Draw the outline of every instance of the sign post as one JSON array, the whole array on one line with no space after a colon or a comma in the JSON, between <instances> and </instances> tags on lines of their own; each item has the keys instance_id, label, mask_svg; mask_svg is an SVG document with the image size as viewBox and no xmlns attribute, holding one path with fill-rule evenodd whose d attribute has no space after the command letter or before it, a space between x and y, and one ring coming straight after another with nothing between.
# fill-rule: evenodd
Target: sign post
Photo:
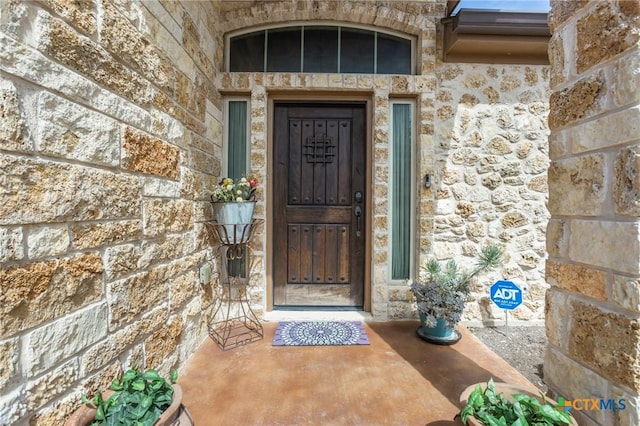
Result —
<instances>
[{"instance_id":1,"label":"sign post","mask_svg":"<svg viewBox=\"0 0 640 426\"><path fill-rule=\"evenodd\" d=\"M522 290L512 281L499 280L492 285L490 289L490 298L498 307L505 310L505 325L508 332L508 311L517 308L522 302Z\"/></svg>"}]
</instances>

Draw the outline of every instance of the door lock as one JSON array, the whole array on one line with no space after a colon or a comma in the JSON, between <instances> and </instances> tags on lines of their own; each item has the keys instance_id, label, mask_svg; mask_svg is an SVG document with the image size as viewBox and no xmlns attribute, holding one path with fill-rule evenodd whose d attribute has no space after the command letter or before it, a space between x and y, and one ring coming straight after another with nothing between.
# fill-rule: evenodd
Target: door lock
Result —
<instances>
[{"instance_id":1,"label":"door lock","mask_svg":"<svg viewBox=\"0 0 640 426\"><path fill-rule=\"evenodd\" d=\"M361 191L356 191L354 195L355 202L358 203L362 203L363 199L363 195Z\"/></svg>"}]
</instances>

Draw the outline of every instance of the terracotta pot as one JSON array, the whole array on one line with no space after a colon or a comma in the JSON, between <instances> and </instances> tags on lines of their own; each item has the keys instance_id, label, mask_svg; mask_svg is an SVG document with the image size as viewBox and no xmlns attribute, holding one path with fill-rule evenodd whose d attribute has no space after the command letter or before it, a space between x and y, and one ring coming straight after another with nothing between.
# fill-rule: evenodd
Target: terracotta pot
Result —
<instances>
[{"instance_id":1,"label":"terracotta pot","mask_svg":"<svg viewBox=\"0 0 640 426\"><path fill-rule=\"evenodd\" d=\"M156 422L154 426L193 426L194 424L186 408L182 404L182 388L177 384L173 384L174 391L171 405L163 412ZM84 404L77 409L67 421L64 426L87 426L95 420L96 410ZM110 391L103 392L103 398L107 398L114 392Z\"/></svg>"},{"instance_id":2,"label":"terracotta pot","mask_svg":"<svg viewBox=\"0 0 640 426\"><path fill-rule=\"evenodd\" d=\"M540 398L540 392L537 393L517 385L500 382L495 382L495 393L497 394L502 393L505 399L513 402L514 400L512 396L515 394L523 394L535 397ZM477 383L466 388L461 394L459 399L461 409L467 405L468 398L478 384L485 390L487 385L486 383ZM484 423L472 416L467 418L467 425L472 426L484 426ZM544 397L547 403L553 406L557 406L557 402L545 396ZM578 426L576 421L571 416L572 426Z\"/></svg>"},{"instance_id":3,"label":"terracotta pot","mask_svg":"<svg viewBox=\"0 0 640 426\"><path fill-rule=\"evenodd\" d=\"M188 412L184 406L182 406L182 399L183 393L181 387L177 384L173 384L174 391L172 403L161 415L156 422L154 426L186 426L194 424Z\"/></svg>"},{"instance_id":4,"label":"terracotta pot","mask_svg":"<svg viewBox=\"0 0 640 426\"><path fill-rule=\"evenodd\" d=\"M91 407L86 404L84 404L74 411L70 417L66 420L65 426L86 426L95 420L96 409ZM102 392L102 396L103 400L107 399L115 392L111 390L107 390Z\"/></svg>"}]
</instances>

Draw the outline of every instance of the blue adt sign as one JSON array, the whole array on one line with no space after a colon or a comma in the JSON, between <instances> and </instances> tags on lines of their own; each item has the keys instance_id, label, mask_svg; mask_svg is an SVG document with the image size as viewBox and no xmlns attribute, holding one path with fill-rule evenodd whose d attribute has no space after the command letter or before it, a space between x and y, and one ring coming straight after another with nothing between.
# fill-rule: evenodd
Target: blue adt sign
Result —
<instances>
[{"instance_id":1,"label":"blue adt sign","mask_svg":"<svg viewBox=\"0 0 640 426\"><path fill-rule=\"evenodd\" d=\"M490 291L490 298L499 308L503 309L512 310L519 306L522 302L522 291L516 284L511 281L498 281L492 285Z\"/></svg>"}]
</instances>

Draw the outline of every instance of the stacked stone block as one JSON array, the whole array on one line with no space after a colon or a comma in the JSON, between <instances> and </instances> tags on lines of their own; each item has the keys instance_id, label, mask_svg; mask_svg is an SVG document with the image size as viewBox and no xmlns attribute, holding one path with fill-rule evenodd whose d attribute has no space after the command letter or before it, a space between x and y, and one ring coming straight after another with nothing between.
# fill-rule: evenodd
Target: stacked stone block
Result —
<instances>
[{"instance_id":1,"label":"stacked stone block","mask_svg":"<svg viewBox=\"0 0 640 426\"><path fill-rule=\"evenodd\" d=\"M434 144L423 148L423 157L434 157L435 190L435 207L431 216L434 223L432 250L421 254L422 263L432 256L440 260L456 258L459 264L471 269L482 247L491 244L500 246L505 252L505 263L502 270L482 276L473 285L473 301L466 305L464 319L469 323L504 324L504 313L490 301L489 288L497 279L514 280L523 290L523 304L509 314L515 321L541 322L544 316L543 294L547 287L544 277L545 251L545 232L548 216L545 204L547 200L548 134L547 120L549 67L543 66L504 65L440 64L435 103L435 125Z\"/></svg>"},{"instance_id":2,"label":"stacked stone block","mask_svg":"<svg viewBox=\"0 0 640 426\"><path fill-rule=\"evenodd\" d=\"M640 9L638 1L586 2L558 2L553 2L549 23L553 33L550 46L551 68L550 129L549 209L551 216L547 232L547 247L549 254L546 273L551 287L546 296L546 326L550 344L545 358L545 380L553 391L567 399L588 398L610 400L625 399L625 410L587 410L574 413L582 425L632 425L640 423L640 343L640 292L640 243L638 199L640 184L638 169L640 84L639 74Z\"/></svg>"},{"instance_id":3,"label":"stacked stone block","mask_svg":"<svg viewBox=\"0 0 640 426\"><path fill-rule=\"evenodd\" d=\"M372 178L371 277L371 312L375 320L415 318L415 307L406 283L389 280L389 173L390 103L395 99L414 99L416 107L416 264L434 255L467 263L482 246L492 241L506 247L509 258L504 277L522 280L528 288L523 307L514 314L519 320L536 321L541 317L546 188L546 129L548 68L536 66L493 66L440 63L437 26L447 2L295 1L246 2L13 0L0 3L0 163L2 200L0 218L0 423L59 425L79 401L79 395L105 388L124 366L139 360L164 372L183 365L206 335L206 316L215 304L215 283L199 284L198 267L213 260L211 241L202 223L212 217L206 190L220 178L223 147L223 93L250 97L251 172L263 181L255 216L266 219L264 190L269 189L268 158L269 100L273 92L298 93L310 99L330 94L371 100L371 138L369 171ZM417 74L409 76L223 72L224 34L238 29L308 20L321 20L375 26L417 37ZM252 242L257 263L250 287L250 300L259 316L267 305L267 242L265 228ZM497 315L488 304L485 281L478 286L466 318L470 321L494 321ZM628 307L630 283L620 274L611 297ZM622 178L615 186L619 198L629 199L635 188ZM587 81L579 93L596 97L601 78ZM638 163L631 154L615 164L632 174ZM550 149L562 152L571 136L558 136ZM431 189L422 185L425 173L434 177ZM551 79L560 79L566 71L552 69ZM596 278L588 294L600 295ZM626 67L620 66L620 85L625 84ZM558 239L558 250L564 250L569 241ZM562 224L549 225L568 236ZM573 93L565 93L557 103L568 101ZM638 208L629 201L626 211Z\"/></svg>"},{"instance_id":4,"label":"stacked stone block","mask_svg":"<svg viewBox=\"0 0 640 426\"><path fill-rule=\"evenodd\" d=\"M139 360L141 368L157 368L164 374L181 366L206 336L206 315L212 304L212 283L199 284L198 268L212 259L211 242L201 223L211 217L205 189L217 181L220 171L221 133L221 102L212 80L222 62L215 52L222 36L213 30L218 10L202 2L146 2L41 0L0 2L0 162L1 168L0 247L0 424L60 425L79 402L81 393L92 394L105 387L126 367Z\"/></svg>"}]
</instances>

